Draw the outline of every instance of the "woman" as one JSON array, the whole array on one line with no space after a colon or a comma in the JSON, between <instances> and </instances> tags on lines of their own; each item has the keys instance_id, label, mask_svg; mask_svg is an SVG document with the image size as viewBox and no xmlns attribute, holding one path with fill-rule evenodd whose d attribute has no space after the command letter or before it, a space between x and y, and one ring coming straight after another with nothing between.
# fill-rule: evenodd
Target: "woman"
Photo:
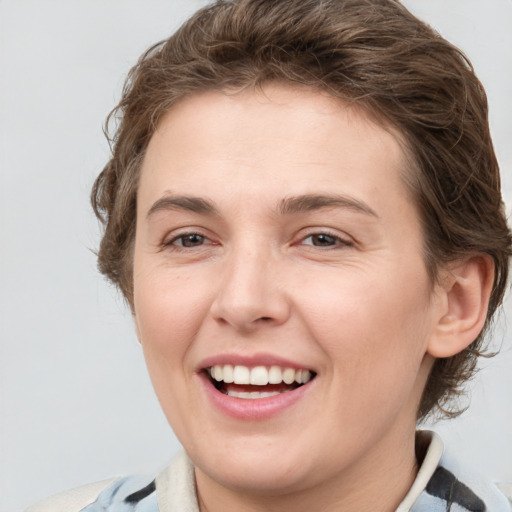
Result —
<instances>
[{"instance_id":1,"label":"woman","mask_svg":"<svg viewBox=\"0 0 512 512\"><path fill-rule=\"evenodd\" d=\"M485 93L462 54L394 1L361 0L301 1L239 0L218 2L198 12L169 40L150 49L132 70L122 100L113 115L121 119L113 139L113 156L96 182L92 195L93 207L106 228L99 252L99 269L119 288L130 305L153 384L163 410L186 451L155 479L119 478L61 496L67 510L229 511L234 510L414 510L510 510L506 498L490 484L458 467L434 434L416 431L416 422L436 410L455 415L452 400L473 372L486 329L504 294L512 239L502 209L498 168L489 134Z\"/></svg>"}]
</instances>

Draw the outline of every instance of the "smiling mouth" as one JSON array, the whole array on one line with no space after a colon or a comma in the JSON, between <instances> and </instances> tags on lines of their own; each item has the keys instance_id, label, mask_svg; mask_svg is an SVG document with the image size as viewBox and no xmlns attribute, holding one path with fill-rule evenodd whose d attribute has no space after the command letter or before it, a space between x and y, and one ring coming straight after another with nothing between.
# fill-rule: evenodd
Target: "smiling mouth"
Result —
<instances>
[{"instance_id":1,"label":"smiling mouth","mask_svg":"<svg viewBox=\"0 0 512 512\"><path fill-rule=\"evenodd\" d=\"M205 369L207 375L215 388L220 392L231 397L246 399L257 399L268 398L292 391L308 383L317 375L308 369L296 369L277 366L260 366L250 367L239 365L216 365Z\"/></svg>"}]
</instances>

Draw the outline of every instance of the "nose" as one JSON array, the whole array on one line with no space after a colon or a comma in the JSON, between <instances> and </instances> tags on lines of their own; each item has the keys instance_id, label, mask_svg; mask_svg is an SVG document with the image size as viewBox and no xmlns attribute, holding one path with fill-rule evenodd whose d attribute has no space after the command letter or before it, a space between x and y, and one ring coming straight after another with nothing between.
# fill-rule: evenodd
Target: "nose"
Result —
<instances>
[{"instance_id":1,"label":"nose","mask_svg":"<svg viewBox=\"0 0 512 512\"><path fill-rule=\"evenodd\" d=\"M240 248L224 260L217 293L211 307L211 313L216 321L231 326L240 331L252 331L264 326L275 326L285 323L290 314L290 305L287 299L279 263L268 250L244 250Z\"/></svg>"}]
</instances>

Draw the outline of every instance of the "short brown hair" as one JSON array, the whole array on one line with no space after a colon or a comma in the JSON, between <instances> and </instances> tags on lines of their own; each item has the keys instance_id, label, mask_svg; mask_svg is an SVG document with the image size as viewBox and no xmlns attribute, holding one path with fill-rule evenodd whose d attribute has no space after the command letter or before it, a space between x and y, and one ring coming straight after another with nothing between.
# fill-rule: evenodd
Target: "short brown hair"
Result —
<instances>
[{"instance_id":1,"label":"short brown hair","mask_svg":"<svg viewBox=\"0 0 512 512\"><path fill-rule=\"evenodd\" d=\"M111 113L107 122L117 121L115 132L111 138L112 156L95 183L92 193L93 209L105 227L98 258L100 271L119 287L129 304L133 306L132 255L135 233L136 199L139 172L146 147L162 116L180 100L189 95L207 90L223 91L260 85L270 81L281 81L323 90L340 99L354 103L395 129L403 138L411 166L405 178L413 193L423 222L425 263L433 283L442 264L475 254L489 254L495 265L495 280L484 330L466 350L450 358L436 360L424 392L418 415L421 419L436 407L448 415L457 414L451 399L460 394L463 383L474 374L478 356L482 354L483 336L505 293L511 249L511 234L506 222L501 196L499 171L489 132L486 95L467 58L456 48L406 10L397 0L219 0L199 11L168 39L155 45L147 51L129 73L120 103Z\"/></svg>"}]
</instances>

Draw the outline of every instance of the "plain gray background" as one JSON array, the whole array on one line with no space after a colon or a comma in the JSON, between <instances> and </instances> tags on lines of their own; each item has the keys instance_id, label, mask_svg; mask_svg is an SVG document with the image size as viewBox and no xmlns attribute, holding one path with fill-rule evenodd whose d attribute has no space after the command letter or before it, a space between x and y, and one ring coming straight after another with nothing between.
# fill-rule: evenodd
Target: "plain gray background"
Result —
<instances>
[{"instance_id":1,"label":"plain gray background","mask_svg":"<svg viewBox=\"0 0 512 512\"><path fill-rule=\"evenodd\" d=\"M124 77L141 52L151 44L169 35L190 13L205 2L199 0L0 0L0 511L17 512L37 500L64 489L124 473L158 471L179 448L154 397L128 311L115 291L97 274L93 249L97 246L99 229L88 204L89 188L108 157L108 149L101 130L103 119L119 98ZM512 202L512 0L407 0L406 5L468 53L490 97L492 131L503 174L504 195L510 209ZM472 382L472 408L457 420L435 426L462 457L495 480L512 482L512 326L505 327L512 319L512 301L508 300L493 341L503 349Z\"/></svg>"}]
</instances>

